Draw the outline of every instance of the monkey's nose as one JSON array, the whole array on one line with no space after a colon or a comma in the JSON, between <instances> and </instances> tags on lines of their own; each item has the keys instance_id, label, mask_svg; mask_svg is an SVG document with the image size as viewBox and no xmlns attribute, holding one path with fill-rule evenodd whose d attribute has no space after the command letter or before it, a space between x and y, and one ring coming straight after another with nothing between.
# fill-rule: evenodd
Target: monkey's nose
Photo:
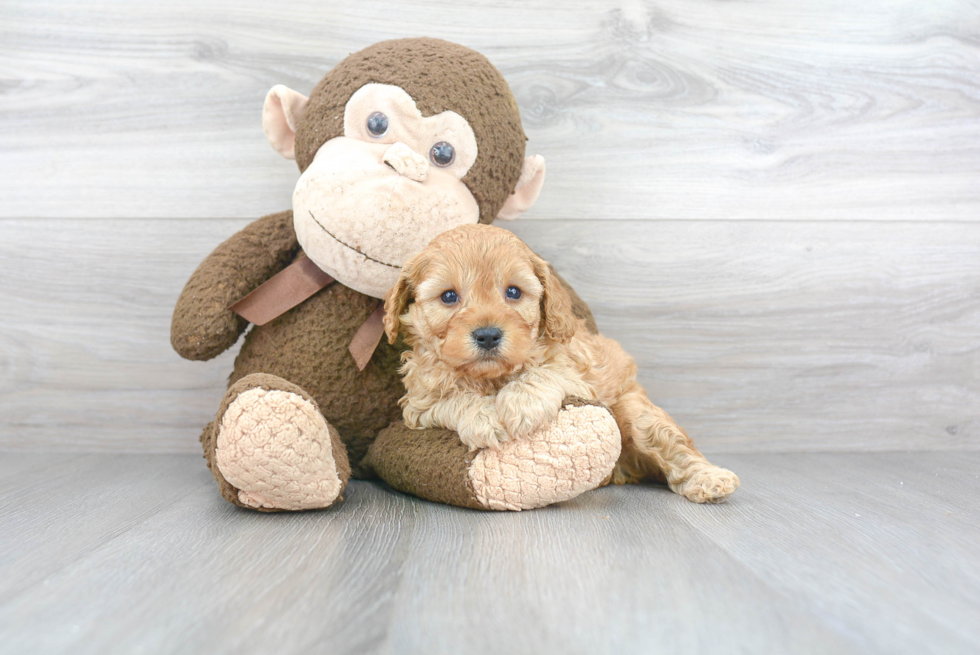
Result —
<instances>
[{"instance_id":1,"label":"monkey's nose","mask_svg":"<svg viewBox=\"0 0 980 655\"><path fill-rule=\"evenodd\" d=\"M402 142L396 142L387 149L383 157L383 162L388 165L401 175L418 182L424 182L427 177L429 165L426 159Z\"/></svg>"},{"instance_id":2,"label":"monkey's nose","mask_svg":"<svg viewBox=\"0 0 980 655\"><path fill-rule=\"evenodd\" d=\"M499 346L503 336L503 331L495 327L484 327L476 329L472 332L472 336L477 345L480 349L489 351L494 349Z\"/></svg>"}]
</instances>

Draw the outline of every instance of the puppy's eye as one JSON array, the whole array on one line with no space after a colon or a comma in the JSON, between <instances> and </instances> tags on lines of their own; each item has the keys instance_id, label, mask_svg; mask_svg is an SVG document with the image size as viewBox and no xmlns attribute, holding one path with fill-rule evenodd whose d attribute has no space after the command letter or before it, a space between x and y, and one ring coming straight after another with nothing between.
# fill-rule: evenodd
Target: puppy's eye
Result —
<instances>
[{"instance_id":1,"label":"puppy's eye","mask_svg":"<svg viewBox=\"0 0 980 655\"><path fill-rule=\"evenodd\" d=\"M506 298L516 300L522 298L522 291L518 287L514 286L509 286L506 290Z\"/></svg>"},{"instance_id":2,"label":"puppy's eye","mask_svg":"<svg viewBox=\"0 0 980 655\"><path fill-rule=\"evenodd\" d=\"M367 127L372 136L377 137L381 137L388 131L389 125L388 117L383 112L374 112L367 118Z\"/></svg>"},{"instance_id":3,"label":"puppy's eye","mask_svg":"<svg viewBox=\"0 0 980 655\"><path fill-rule=\"evenodd\" d=\"M444 141L434 144L430 151L430 158L433 163L440 167L445 167L451 165L455 158L455 152L452 145Z\"/></svg>"},{"instance_id":4,"label":"puppy's eye","mask_svg":"<svg viewBox=\"0 0 980 655\"><path fill-rule=\"evenodd\" d=\"M441 294L441 300L444 304L449 305L455 304L458 300L458 294L453 290L447 290Z\"/></svg>"}]
</instances>

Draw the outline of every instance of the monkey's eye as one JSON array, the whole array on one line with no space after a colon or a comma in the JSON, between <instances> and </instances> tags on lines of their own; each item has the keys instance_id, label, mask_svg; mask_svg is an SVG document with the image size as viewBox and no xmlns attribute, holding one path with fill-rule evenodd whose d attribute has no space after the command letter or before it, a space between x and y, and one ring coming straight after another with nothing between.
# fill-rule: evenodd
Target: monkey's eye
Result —
<instances>
[{"instance_id":1,"label":"monkey's eye","mask_svg":"<svg viewBox=\"0 0 980 655\"><path fill-rule=\"evenodd\" d=\"M458 296L456 291L452 290L447 290L441 294L441 300L444 304L448 305L452 305L458 302Z\"/></svg>"},{"instance_id":2,"label":"monkey's eye","mask_svg":"<svg viewBox=\"0 0 980 655\"><path fill-rule=\"evenodd\" d=\"M453 163L455 156L455 151L452 145L444 141L434 144L430 151L430 158L433 163L440 167L446 167Z\"/></svg>"},{"instance_id":3,"label":"monkey's eye","mask_svg":"<svg viewBox=\"0 0 980 655\"><path fill-rule=\"evenodd\" d=\"M383 112L374 112L367 118L367 127L372 136L381 137L388 131L389 125L388 117Z\"/></svg>"},{"instance_id":4,"label":"monkey's eye","mask_svg":"<svg viewBox=\"0 0 980 655\"><path fill-rule=\"evenodd\" d=\"M514 286L509 286L506 290L506 297L509 299L516 300L522 298L522 291L518 287Z\"/></svg>"}]
</instances>

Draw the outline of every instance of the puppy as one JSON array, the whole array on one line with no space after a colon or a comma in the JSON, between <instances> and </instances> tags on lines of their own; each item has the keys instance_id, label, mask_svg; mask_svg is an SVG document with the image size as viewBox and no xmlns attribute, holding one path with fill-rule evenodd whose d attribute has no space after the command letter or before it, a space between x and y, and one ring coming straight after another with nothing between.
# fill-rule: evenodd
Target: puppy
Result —
<instances>
[{"instance_id":1,"label":"puppy","mask_svg":"<svg viewBox=\"0 0 980 655\"><path fill-rule=\"evenodd\" d=\"M411 350L404 353L402 372L407 393L401 400L406 425L413 428L440 427L454 429L470 450L495 447L509 439L521 439L554 422L565 398L572 396L598 400L611 409L623 437L622 453L610 481L620 484L650 479L666 481L672 490L696 502L719 502L740 485L736 474L710 464L666 413L651 402L637 380L637 365L617 342L592 332L573 314L571 298L551 267L509 231L486 225L466 225L441 234L405 264L398 281L386 296L384 326L391 344L404 328Z\"/></svg>"}]
</instances>

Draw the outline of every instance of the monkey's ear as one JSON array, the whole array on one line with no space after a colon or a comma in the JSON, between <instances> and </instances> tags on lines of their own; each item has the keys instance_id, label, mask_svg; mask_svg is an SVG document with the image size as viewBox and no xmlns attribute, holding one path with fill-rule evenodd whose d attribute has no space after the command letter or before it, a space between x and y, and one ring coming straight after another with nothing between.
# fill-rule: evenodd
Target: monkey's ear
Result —
<instances>
[{"instance_id":1,"label":"monkey's ear","mask_svg":"<svg viewBox=\"0 0 980 655\"><path fill-rule=\"evenodd\" d=\"M295 136L298 123L305 113L308 103L307 97L283 85L276 85L268 93L265 100L263 110L263 129L270 143L277 152L287 159L295 159Z\"/></svg>"},{"instance_id":2,"label":"monkey's ear","mask_svg":"<svg viewBox=\"0 0 980 655\"><path fill-rule=\"evenodd\" d=\"M525 159L521 173L514 192L508 198L496 218L503 220L514 220L529 209L535 202L539 195L545 179L545 159L538 154Z\"/></svg>"}]
</instances>

